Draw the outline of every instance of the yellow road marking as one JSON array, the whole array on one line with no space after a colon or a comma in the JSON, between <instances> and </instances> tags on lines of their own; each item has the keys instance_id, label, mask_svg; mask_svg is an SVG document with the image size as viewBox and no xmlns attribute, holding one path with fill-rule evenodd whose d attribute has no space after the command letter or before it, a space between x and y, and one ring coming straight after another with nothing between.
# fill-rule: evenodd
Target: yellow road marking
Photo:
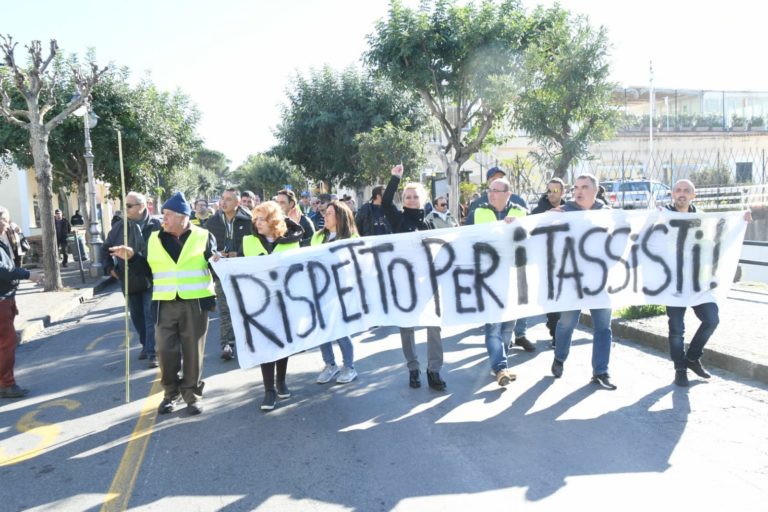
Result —
<instances>
[{"instance_id":1,"label":"yellow road marking","mask_svg":"<svg viewBox=\"0 0 768 512\"><path fill-rule=\"evenodd\" d=\"M106 339L115 336L119 335L124 336L125 332L124 330L117 330L102 335L96 338L90 343L87 345L86 350L91 350L95 348L97 344Z\"/></svg>"},{"instance_id":2,"label":"yellow road marking","mask_svg":"<svg viewBox=\"0 0 768 512\"><path fill-rule=\"evenodd\" d=\"M162 398L162 387L159 378L154 381L148 397L146 398L138 420L127 445L121 461L101 509L102 512L121 511L127 510L133 488L140 470L146 449L148 445L157 414L157 408Z\"/></svg>"},{"instance_id":3,"label":"yellow road marking","mask_svg":"<svg viewBox=\"0 0 768 512\"><path fill-rule=\"evenodd\" d=\"M15 464L35 457L45 451L48 447L52 446L61 433L60 425L45 423L37 420L36 417L42 410L53 407L63 407L71 411L80 407L81 403L74 400L66 399L61 399L41 404L38 408L24 415L17 423L16 427L18 431L40 437L40 441L32 448L16 455L7 455L4 448L0 447L0 467Z\"/></svg>"}]
</instances>

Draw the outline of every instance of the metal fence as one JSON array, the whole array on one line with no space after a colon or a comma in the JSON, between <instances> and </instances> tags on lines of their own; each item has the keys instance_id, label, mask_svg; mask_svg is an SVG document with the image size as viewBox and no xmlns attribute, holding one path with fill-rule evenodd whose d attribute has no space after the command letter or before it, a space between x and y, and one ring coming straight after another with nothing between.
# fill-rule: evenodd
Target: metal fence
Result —
<instances>
[{"instance_id":1,"label":"metal fence","mask_svg":"<svg viewBox=\"0 0 768 512\"><path fill-rule=\"evenodd\" d=\"M697 187L697 203L710 210L723 210L768 205L768 152L764 149L729 149L657 151L650 154L646 151L604 151L595 153L588 159L582 160L572 165L564 180L571 185L576 176L584 172L594 174L601 181L616 181L649 180L659 182L671 188L676 181L684 178L691 179ZM534 205L546 189L546 183L552 176L552 171L539 166L530 158L526 163L508 171L514 190Z\"/></svg>"}]
</instances>

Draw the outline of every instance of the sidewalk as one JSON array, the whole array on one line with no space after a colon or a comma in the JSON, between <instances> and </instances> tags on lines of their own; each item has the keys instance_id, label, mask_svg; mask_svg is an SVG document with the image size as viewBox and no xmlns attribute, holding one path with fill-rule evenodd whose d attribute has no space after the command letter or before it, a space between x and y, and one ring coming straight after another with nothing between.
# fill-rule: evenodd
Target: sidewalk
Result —
<instances>
[{"instance_id":1,"label":"sidewalk","mask_svg":"<svg viewBox=\"0 0 768 512\"><path fill-rule=\"evenodd\" d=\"M26 280L21 282L16 295L16 301L19 314L15 320L15 326L19 343L24 343L33 337L47 326L58 321L66 316L83 302L115 281L113 278L104 276L92 279L89 275L88 261L84 262L84 283L80 273L78 262L70 261L68 267L61 269L62 282L65 287L64 291L54 292L44 292L43 287Z\"/></svg>"},{"instance_id":2,"label":"sidewalk","mask_svg":"<svg viewBox=\"0 0 768 512\"><path fill-rule=\"evenodd\" d=\"M720 309L720 324L707 345L702 359L705 365L725 369L743 377L757 380L768 384L768 283L736 283L730 292L726 304ZM107 276L92 280L85 268L85 283L82 282L79 270L75 263L70 263L69 267L62 269L62 279L67 290L59 292L43 292L42 288L27 281L22 282L16 297L19 313L15 324L20 343L26 342L47 326L63 318L82 303L115 281ZM634 320L614 319L612 328L615 340L619 342L622 338L659 350L668 357L667 316L663 316ZM686 316L686 343L700 324L690 308ZM591 327L589 315L582 315L582 323Z\"/></svg>"}]
</instances>

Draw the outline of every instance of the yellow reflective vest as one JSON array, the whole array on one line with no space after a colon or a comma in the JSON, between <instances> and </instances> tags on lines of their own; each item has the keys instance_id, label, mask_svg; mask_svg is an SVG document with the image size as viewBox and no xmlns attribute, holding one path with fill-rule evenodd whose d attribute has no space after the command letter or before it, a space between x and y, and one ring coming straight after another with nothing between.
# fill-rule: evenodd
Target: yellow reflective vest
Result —
<instances>
[{"instance_id":1,"label":"yellow reflective vest","mask_svg":"<svg viewBox=\"0 0 768 512\"><path fill-rule=\"evenodd\" d=\"M489 206L479 206L474 213L474 223L478 224L494 222L498 221L495 211ZM511 206L507 212L506 217L522 217L526 216L526 212L522 209L516 206Z\"/></svg>"},{"instance_id":2,"label":"yellow reflective vest","mask_svg":"<svg viewBox=\"0 0 768 512\"><path fill-rule=\"evenodd\" d=\"M177 295L182 299L196 299L215 296L213 280L204 255L209 237L209 231L195 226L191 226L191 231L176 262L172 259L163 246L159 238L159 232L153 232L148 240L147 261L152 271L154 281L152 300L165 301L175 300Z\"/></svg>"},{"instance_id":3,"label":"yellow reflective vest","mask_svg":"<svg viewBox=\"0 0 768 512\"><path fill-rule=\"evenodd\" d=\"M320 245L325 242L323 236L323 230L321 230L316 232L312 237L310 245L314 246L315 245ZM359 238L359 234L355 233L350 236L350 239ZM333 241L341 240L339 238L335 238Z\"/></svg>"},{"instance_id":4,"label":"yellow reflective vest","mask_svg":"<svg viewBox=\"0 0 768 512\"><path fill-rule=\"evenodd\" d=\"M257 236L253 235L248 235L243 237L242 245L242 249L244 256L260 256L269 254L266 250ZM300 246L299 242L292 242L290 243L277 243L274 247L273 252L282 252L293 249L298 249Z\"/></svg>"}]
</instances>

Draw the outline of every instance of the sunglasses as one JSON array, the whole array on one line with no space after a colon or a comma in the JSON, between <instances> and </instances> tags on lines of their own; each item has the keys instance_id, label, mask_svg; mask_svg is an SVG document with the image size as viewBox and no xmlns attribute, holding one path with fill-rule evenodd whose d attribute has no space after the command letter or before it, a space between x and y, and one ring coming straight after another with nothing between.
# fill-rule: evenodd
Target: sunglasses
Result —
<instances>
[{"instance_id":1,"label":"sunglasses","mask_svg":"<svg viewBox=\"0 0 768 512\"><path fill-rule=\"evenodd\" d=\"M438 203L437 206L440 207L446 207L449 205L446 203Z\"/></svg>"}]
</instances>

